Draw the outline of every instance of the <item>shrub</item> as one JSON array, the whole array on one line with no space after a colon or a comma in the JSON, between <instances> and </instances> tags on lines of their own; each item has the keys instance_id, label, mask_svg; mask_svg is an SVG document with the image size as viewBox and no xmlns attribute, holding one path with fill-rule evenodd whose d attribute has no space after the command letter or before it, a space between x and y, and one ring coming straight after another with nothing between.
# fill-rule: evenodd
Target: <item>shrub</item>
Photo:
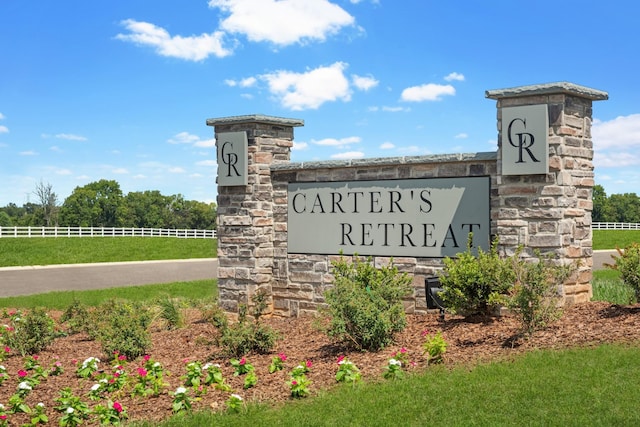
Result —
<instances>
[{"instance_id":1,"label":"shrub","mask_svg":"<svg viewBox=\"0 0 640 427\"><path fill-rule=\"evenodd\" d=\"M469 238L466 251L459 254L456 259L447 257L443 260L445 267L440 279L443 290L440 295L446 306L451 312L464 315L471 315L475 314L490 315L496 306L502 302L515 280L514 272L509 261L498 256L496 240L487 253L478 247L478 256L473 255L471 248L471 238Z\"/></svg>"},{"instance_id":2,"label":"shrub","mask_svg":"<svg viewBox=\"0 0 640 427\"><path fill-rule=\"evenodd\" d=\"M42 351L53 342L57 335L55 329L55 322L49 316L44 308L36 307L30 311L22 313L18 312L11 316L11 326L14 330L4 336L5 343L12 349L18 352L23 356L27 355L31 355Z\"/></svg>"},{"instance_id":3,"label":"shrub","mask_svg":"<svg viewBox=\"0 0 640 427\"><path fill-rule=\"evenodd\" d=\"M111 299L99 306L92 314L93 326L90 335L100 342L105 355L112 358L114 354L124 355L130 360L145 354L151 343L151 339L148 329L152 319L150 311L139 302L130 302L121 300Z\"/></svg>"},{"instance_id":4,"label":"shrub","mask_svg":"<svg viewBox=\"0 0 640 427\"><path fill-rule=\"evenodd\" d=\"M230 325L225 322L222 328L219 343L230 356L240 357L252 351L260 353L267 353L273 349L277 341L280 337L277 331L267 325L263 325L259 320L266 306L266 293L259 291L252 296L254 321L247 320L247 308L244 304L240 306L238 322Z\"/></svg>"},{"instance_id":5,"label":"shrub","mask_svg":"<svg viewBox=\"0 0 640 427\"><path fill-rule=\"evenodd\" d=\"M86 330L90 327L89 312L85 305L78 300L74 298L71 304L66 308L59 321L66 323L68 327L68 334L75 334Z\"/></svg>"},{"instance_id":6,"label":"shrub","mask_svg":"<svg viewBox=\"0 0 640 427\"><path fill-rule=\"evenodd\" d=\"M541 256L540 252L536 253L538 260L528 262L519 258L519 250L510 260L516 279L507 303L508 307L514 311L521 321L523 332L528 335L537 330L542 329L560 316L561 312L559 305L560 295L558 291L563 282L567 279L573 270L573 266L557 266L553 265L550 258Z\"/></svg>"},{"instance_id":7,"label":"shrub","mask_svg":"<svg viewBox=\"0 0 640 427\"><path fill-rule=\"evenodd\" d=\"M619 256L613 256L614 264L605 264L606 267L613 269L618 270L624 283L632 288L635 294L636 300L640 300L640 244L634 242L623 250L616 248Z\"/></svg>"},{"instance_id":8,"label":"shrub","mask_svg":"<svg viewBox=\"0 0 640 427\"><path fill-rule=\"evenodd\" d=\"M411 278L404 273L400 274L397 268L391 263L378 269L373 266L370 259L363 261L356 255L352 263L343 258L333 262L334 286L323 294L328 305L324 313L328 319L329 325L326 331L328 335L341 341L350 343L360 349L379 350L390 344L395 333L404 329L406 321L402 298L411 291Z\"/></svg>"}]
</instances>

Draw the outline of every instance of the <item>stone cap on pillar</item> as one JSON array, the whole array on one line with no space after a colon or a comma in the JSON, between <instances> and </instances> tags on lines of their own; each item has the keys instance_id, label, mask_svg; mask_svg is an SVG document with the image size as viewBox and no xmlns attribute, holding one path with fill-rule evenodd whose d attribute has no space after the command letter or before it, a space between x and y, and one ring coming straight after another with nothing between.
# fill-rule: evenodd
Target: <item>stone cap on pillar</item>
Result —
<instances>
[{"instance_id":1,"label":"stone cap on pillar","mask_svg":"<svg viewBox=\"0 0 640 427\"><path fill-rule=\"evenodd\" d=\"M259 114L254 114L250 115L232 116L227 117L206 119L206 126L230 125L234 125L252 123L257 123L271 125L293 127L297 127L304 126L304 120L278 117Z\"/></svg>"},{"instance_id":2,"label":"stone cap on pillar","mask_svg":"<svg viewBox=\"0 0 640 427\"><path fill-rule=\"evenodd\" d=\"M487 90L485 93L486 98L498 100L503 99L529 96L558 94L565 94L588 99L595 101L608 99L608 93L603 91L598 90L568 82L556 82L550 83L515 87L503 89Z\"/></svg>"}]
</instances>

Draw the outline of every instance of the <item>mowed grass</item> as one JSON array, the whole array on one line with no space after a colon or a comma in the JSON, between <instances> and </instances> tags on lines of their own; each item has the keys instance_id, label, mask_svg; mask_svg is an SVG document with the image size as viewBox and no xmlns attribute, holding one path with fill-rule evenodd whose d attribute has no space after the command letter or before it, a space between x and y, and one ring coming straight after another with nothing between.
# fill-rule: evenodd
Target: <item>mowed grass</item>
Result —
<instances>
[{"instance_id":1,"label":"mowed grass","mask_svg":"<svg viewBox=\"0 0 640 427\"><path fill-rule=\"evenodd\" d=\"M217 297L217 279L144 285L81 291L58 291L32 295L0 298L0 308L21 308L28 309L38 307L42 307L48 310L63 310L68 308L75 299L87 306L94 307L99 305L108 299L115 298L133 301L152 302L163 296L167 296L195 301L215 301Z\"/></svg>"},{"instance_id":2,"label":"mowed grass","mask_svg":"<svg viewBox=\"0 0 640 427\"><path fill-rule=\"evenodd\" d=\"M0 238L0 267L15 266L44 265L108 262L154 260L205 258L212 258L216 256L217 250L217 239L193 239L162 237L87 237L77 238L60 237L56 238Z\"/></svg>"},{"instance_id":3,"label":"mowed grass","mask_svg":"<svg viewBox=\"0 0 640 427\"><path fill-rule=\"evenodd\" d=\"M620 248L624 248L634 242L640 242L640 230L593 230L593 250L603 250Z\"/></svg>"},{"instance_id":4,"label":"mowed grass","mask_svg":"<svg viewBox=\"0 0 640 427\"><path fill-rule=\"evenodd\" d=\"M640 413L637 409L640 393L636 380L640 374L640 348L620 345L604 345L596 348L547 351L536 351L508 360L471 367L462 366L452 369L440 366L430 367L423 373L398 381L383 381L367 383L356 387L345 386L302 401L294 401L275 407L250 403L245 411L237 414L203 412L184 417L176 417L161 423L134 423L135 426L154 427L200 426L208 425L225 426L424 426L509 426L538 425L542 426L635 425L640 424Z\"/></svg>"}]
</instances>

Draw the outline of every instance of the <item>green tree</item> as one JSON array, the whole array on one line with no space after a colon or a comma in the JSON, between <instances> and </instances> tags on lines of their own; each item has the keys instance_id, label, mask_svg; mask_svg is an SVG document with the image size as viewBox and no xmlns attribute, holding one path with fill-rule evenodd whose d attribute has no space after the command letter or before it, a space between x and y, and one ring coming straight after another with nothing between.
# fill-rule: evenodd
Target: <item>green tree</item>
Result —
<instances>
[{"instance_id":1,"label":"green tree","mask_svg":"<svg viewBox=\"0 0 640 427\"><path fill-rule=\"evenodd\" d=\"M1 211L0 212L0 227L7 227L12 226L12 222L11 218L8 213L3 210Z\"/></svg>"},{"instance_id":2,"label":"green tree","mask_svg":"<svg viewBox=\"0 0 640 427\"><path fill-rule=\"evenodd\" d=\"M167 208L170 201L169 197L163 196L158 190L153 191L135 192L131 192L126 195L124 199L124 207L125 217L124 226L143 228L164 228Z\"/></svg>"},{"instance_id":3,"label":"green tree","mask_svg":"<svg viewBox=\"0 0 640 427\"><path fill-rule=\"evenodd\" d=\"M114 180L102 180L90 183L82 187L76 187L70 196L66 199L60 211L60 221L62 225L73 226L114 227L121 225L124 212L123 209L123 196L119 184Z\"/></svg>"}]
</instances>

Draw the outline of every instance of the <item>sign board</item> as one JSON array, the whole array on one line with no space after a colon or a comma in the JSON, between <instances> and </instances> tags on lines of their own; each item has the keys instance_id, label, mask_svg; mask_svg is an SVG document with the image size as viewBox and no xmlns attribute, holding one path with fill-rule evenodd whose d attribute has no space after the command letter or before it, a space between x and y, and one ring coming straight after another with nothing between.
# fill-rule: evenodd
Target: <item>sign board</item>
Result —
<instances>
[{"instance_id":1,"label":"sign board","mask_svg":"<svg viewBox=\"0 0 640 427\"><path fill-rule=\"evenodd\" d=\"M350 254L390 256L435 257L455 256L466 249L469 233L473 232L473 246L488 250L490 237L490 177L477 177L412 179L402 180L294 183L288 184L288 252L306 254Z\"/></svg>"},{"instance_id":2,"label":"sign board","mask_svg":"<svg viewBox=\"0 0 640 427\"><path fill-rule=\"evenodd\" d=\"M502 108L501 146L502 150L502 175L518 175L545 174L549 172L548 159L548 145L547 141L548 131L548 113L546 104Z\"/></svg>"},{"instance_id":3,"label":"sign board","mask_svg":"<svg viewBox=\"0 0 640 427\"><path fill-rule=\"evenodd\" d=\"M231 132L227 133L221 133L217 135L217 149L218 177L217 182L218 186L236 186L247 185L248 181L247 169L248 161L248 141L246 132Z\"/></svg>"}]
</instances>

